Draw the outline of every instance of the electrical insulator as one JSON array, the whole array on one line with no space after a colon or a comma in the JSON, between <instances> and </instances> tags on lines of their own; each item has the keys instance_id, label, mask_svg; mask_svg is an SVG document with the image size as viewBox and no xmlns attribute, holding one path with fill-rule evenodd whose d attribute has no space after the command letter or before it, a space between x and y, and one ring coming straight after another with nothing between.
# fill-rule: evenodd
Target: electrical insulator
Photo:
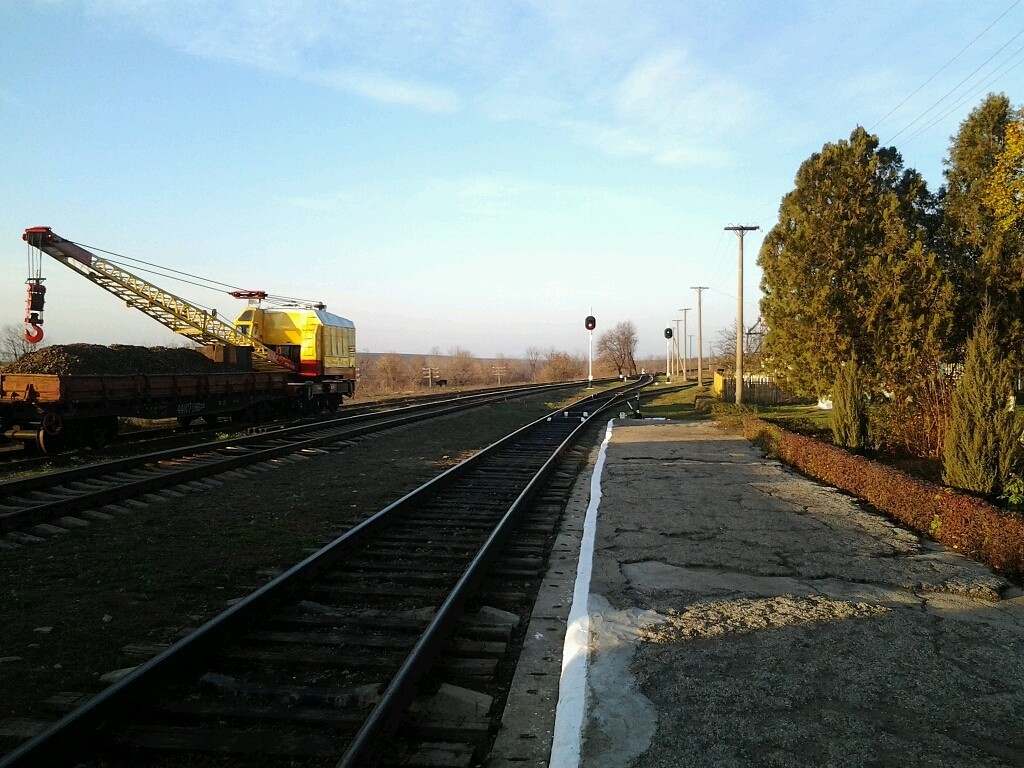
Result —
<instances>
[{"instance_id":1,"label":"electrical insulator","mask_svg":"<svg viewBox=\"0 0 1024 768\"><path fill-rule=\"evenodd\" d=\"M595 317L591 315L586 317L585 321L585 325L586 329L591 331L596 328L596 321Z\"/></svg>"},{"instance_id":2,"label":"electrical insulator","mask_svg":"<svg viewBox=\"0 0 1024 768\"><path fill-rule=\"evenodd\" d=\"M671 339L673 336L673 330L670 328L666 328L664 332L664 335L666 339Z\"/></svg>"}]
</instances>

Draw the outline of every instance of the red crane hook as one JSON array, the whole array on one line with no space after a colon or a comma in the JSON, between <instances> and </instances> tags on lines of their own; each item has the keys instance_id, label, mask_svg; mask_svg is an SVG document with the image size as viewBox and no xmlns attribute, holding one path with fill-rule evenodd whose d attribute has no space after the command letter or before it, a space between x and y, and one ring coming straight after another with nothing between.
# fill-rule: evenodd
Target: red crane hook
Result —
<instances>
[{"instance_id":1,"label":"red crane hook","mask_svg":"<svg viewBox=\"0 0 1024 768\"><path fill-rule=\"evenodd\" d=\"M42 328L34 324L29 324L28 328L31 328L32 330L25 329L24 338L31 344L37 344L43 339L44 333Z\"/></svg>"}]
</instances>

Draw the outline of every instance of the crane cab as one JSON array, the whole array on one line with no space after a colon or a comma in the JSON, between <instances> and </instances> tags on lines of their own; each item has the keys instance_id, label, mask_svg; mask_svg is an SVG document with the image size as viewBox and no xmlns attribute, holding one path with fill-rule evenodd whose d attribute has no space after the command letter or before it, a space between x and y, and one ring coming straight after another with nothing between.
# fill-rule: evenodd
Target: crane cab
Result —
<instances>
[{"instance_id":1,"label":"crane cab","mask_svg":"<svg viewBox=\"0 0 1024 768\"><path fill-rule=\"evenodd\" d=\"M296 364L299 377L310 379L330 379L341 378L354 380L356 376L356 352L355 329L353 322L323 309L311 308L263 308L250 306L241 312L233 325L237 331L270 347Z\"/></svg>"}]
</instances>

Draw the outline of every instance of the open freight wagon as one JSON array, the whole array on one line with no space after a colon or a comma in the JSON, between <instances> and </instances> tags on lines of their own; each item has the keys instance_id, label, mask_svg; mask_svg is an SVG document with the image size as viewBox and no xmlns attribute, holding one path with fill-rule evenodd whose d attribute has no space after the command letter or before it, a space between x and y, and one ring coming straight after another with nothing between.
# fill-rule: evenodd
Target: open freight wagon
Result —
<instances>
[{"instance_id":1,"label":"open freight wagon","mask_svg":"<svg viewBox=\"0 0 1024 768\"><path fill-rule=\"evenodd\" d=\"M43 452L52 452L64 445L102 446L117 434L119 417L150 419L175 418L185 426L198 417L212 424L218 419L257 420L291 409L302 409L294 390L289 388L289 375L285 372L219 372L196 374L81 376L11 373L0 373L0 431L7 440L33 445Z\"/></svg>"}]
</instances>

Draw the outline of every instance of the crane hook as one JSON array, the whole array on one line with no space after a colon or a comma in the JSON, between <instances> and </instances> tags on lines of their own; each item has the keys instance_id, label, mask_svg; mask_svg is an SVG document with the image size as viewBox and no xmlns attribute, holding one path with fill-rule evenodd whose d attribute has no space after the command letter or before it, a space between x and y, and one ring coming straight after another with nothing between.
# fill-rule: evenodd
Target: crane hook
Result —
<instances>
[{"instance_id":1,"label":"crane hook","mask_svg":"<svg viewBox=\"0 0 1024 768\"><path fill-rule=\"evenodd\" d=\"M46 289L42 284L43 278L37 277L27 280L27 290L25 323L27 327L24 336L27 342L35 344L42 340L44 334L41 326L43 322L43 313Z\"/></svg>"}]
</instances>

